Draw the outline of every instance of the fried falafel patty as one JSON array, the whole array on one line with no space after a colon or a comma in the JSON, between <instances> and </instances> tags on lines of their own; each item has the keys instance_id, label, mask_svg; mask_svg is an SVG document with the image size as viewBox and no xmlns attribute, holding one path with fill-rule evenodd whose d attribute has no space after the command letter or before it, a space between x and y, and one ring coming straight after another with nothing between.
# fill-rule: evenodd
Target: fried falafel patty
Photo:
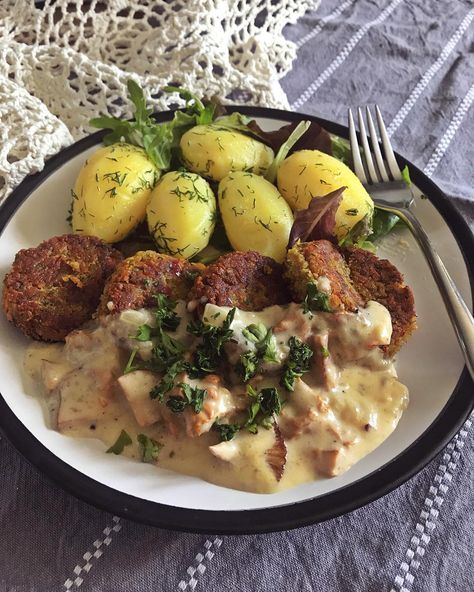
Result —
<instances>
[{"instance_id":1,"label":"fried falafel patty","mask_svg":"<svg viewBox=\"0 0 474 592\"><path fill-rule=\"evenodd\" d=\"M149 308L157 305L154 295L161 293L174 300L187 300L195 278L205 267L201 264L191 263L187 260L150 251L141 251L121 262L107 282L102 295L98 311L99 316L120 312L129 309Z\"/></svg>"},{"instance_id":2,"label":"fried falafel patty","mask_svg":"<svg viewBox=\"0 0 474 592\"><path fill-rule=\"evenodd\" d=\"M50 341L61 341L69 333L91 318L96 309L107 278L122 258L120 253L96 237L83 235L67 234L44 241L36 248L24 249L17 253L11 269L4 279L2 302L7 318L25 334L37 340Z\"/></svg>"},{"instance_id":3,"label":"fried falafel patty","mask_svg":"<svg viewBox=\"0 0 474 592\"><path fill-rule=\"evenodd\" d=\"M355 247L341 249L349 268L352 284L365 301L372 300L379 302L389 310L392 321L392 336L390 345L384 348L388 355L393 355L407 340L416 328L416 319L414 299L412 291L404 282L403 276L391 262L385 259L381 259L369 251Z\"/></svg>"},{"instance_id":4,"label":"fried falafel patty","mask_svg":"<svg viewBox=\"0 0 474 592\"><path fill-rule=\"evenodd\" d=\"M352 285L349 268L340 252L334 244L326 240L319 240L310 242L296 244L293 248L288 251L285 263L285 277L289 284L290 290L295 301L300 302L306 297L308 283L313 282L320 286L320 290L329 292L329 305L333 311L343 310L354 311L365 304L361 296ZM330 290L323 290L324 282L328 283Z\"/></svg>"},{"instance_id":5,"label":"fried falafel patty","mask_svg":"<svg viewBox=\"0 0 474 592\"><path fill-rule=\"evenodd\" d=\"M241 252L235 251L222 256L206 268L204 272L196 278L191 294L190 299L197 302L200 308L208 302L219 306L227 306L236 307L245 311L258 311L271 305L288 303L291 299L283 278L283 267L271 258L252 251Z\"/></svg>"},{"instance_id":6,"label":"fried falafel patty","mask_svg":"<svg viewBox=\"0 0 474 592\"><path fill-rule=\"evenodd\" d=\"M399 350L416 328L416 318L413 294L410 288L406 286L402 275L393 264L386 260L380 259L369 251L355 247L341 249L325 239L306 243L299 243L289 250L285 264L285 277L289 283L292 294L296 301L302 301L306 294L308 282L315 282L320 289L329 293L329 303L332 310L342 310L355 311L370 300L377 301L386 307L390 313L392 322L392 336L390 345L382 347L387 355L391 356Z\"/></svg>"}]
</instances>

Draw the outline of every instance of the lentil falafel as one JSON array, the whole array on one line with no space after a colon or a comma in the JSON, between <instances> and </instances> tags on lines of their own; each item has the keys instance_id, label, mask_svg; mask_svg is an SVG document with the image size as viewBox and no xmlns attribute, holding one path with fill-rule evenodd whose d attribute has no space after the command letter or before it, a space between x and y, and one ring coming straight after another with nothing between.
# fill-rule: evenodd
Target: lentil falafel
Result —
<instances>
[{"instance_id":1,"label":"lentil falafel","mask_svg":"<svg viewBox=\"0 0 474 592\"><path fill-rule=\"evenodd\" d=\"M154 295L161 293L174 300L187 300L195 278L204 268L203 264L192 263L185 259L171 256L149 250L139 252L121 262L107 282L103 292L98 310L99 316L120 312L129 309L149 308L156 305Z\"/></svg>"},{"instance_id":2,"label":"lentil falafel","mask_svg":"<svg viewBox=\"0 0 474 592\"><path fill-rule=\"evenodd\" d=\"M50 341L61 341L72 331L91 318L98 305L103 288L108 277L122 258L120 253L96 237L83 235L67 234L48 239L36 247L20 250L16 255L11 269L5 277L3 286L2 305L8 319L20 329L24 334L37 340Z\"/></svg>"},{"instance_id":3,"label":"lentil falafel","mask_svg":"<svg viewBox=\"0 0 474 592\"><path fill-rule=\"evenodd\" d=\"M271 258L252 251L234 251L221 256L204 271L201 275L197 277L190 295L190 299L196 301L201 306L210 303L220 306L231 306L247 311L259 311L266 307L277 304L285 304L290 302L290 296L283 278L283 266Z\"/></svg>"}]
</instances>

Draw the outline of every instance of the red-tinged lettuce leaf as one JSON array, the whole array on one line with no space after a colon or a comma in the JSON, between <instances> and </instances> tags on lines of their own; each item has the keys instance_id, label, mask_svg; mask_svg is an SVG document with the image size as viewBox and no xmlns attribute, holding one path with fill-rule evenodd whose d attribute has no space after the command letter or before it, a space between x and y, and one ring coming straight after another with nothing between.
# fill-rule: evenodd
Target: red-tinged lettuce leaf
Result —
<instances>
[{"instance_id":1,"label":"red-tinged lettuce leaf","mask_svg":"<svg viewBox=\"0 0 474 592\"><path fill-rule=\"evenodd\" d=\"M290 248L298 241L305 242L326 239L337 243L337 238L335 232L335 227L336 223L335 218L336 212L342 200L342 195L346 187L342 187L324 196L312 198L306 209L296 210L294 218L294 222L290 234L288 248Z\"/></svg>"},{"instance_id":2,"label":"red-tinged lettuce leaf","mask_svg":"<svg viewBox=\"0 0 474 592\"><path fill-rule=\"evenodd\" d=\"M310 126L303 136L298 140L289 153L305 149L312 150L319 150L327 154L332 155L332 141L330 135L322 126L312 121ZM248 129L258 138L277 152L281 145L285 143L297 126L299 122L294 122L284 126L275 131L267 132L261 129L254 119L247 124Z\"/></svg>"}]
</instances>

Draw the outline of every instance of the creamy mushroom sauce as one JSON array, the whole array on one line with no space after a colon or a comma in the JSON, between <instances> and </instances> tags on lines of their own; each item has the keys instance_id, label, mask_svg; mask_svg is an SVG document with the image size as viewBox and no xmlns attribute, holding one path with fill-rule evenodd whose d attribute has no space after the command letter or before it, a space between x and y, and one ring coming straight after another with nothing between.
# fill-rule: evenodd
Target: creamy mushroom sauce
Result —
<instances>
[{"instance_id":1,"label":"creamy mushroom sauce","mask_svg":"<svg viewBox=\"0 0 474 592\"><path fill-rule=\"evenodd\" d=\"M285 402L278 418L280 448L277 457L286 450L286 459L276 458L284 466L282 476L275 471L272 454L277 437L275 430L260 427L255 435L242 430L231 441L219 443L218 433L210 429L216 418L221 423L232 422L237 413L242 417L249 402L244 384L225 384L215 375L192 381L181 374L178 379L207 390L203 410L196 415L189 407L182 413L173 413L162 403L150 399L149 392L161 377L143 369L122 375L132 348L139 347L138 355L145 360L151 356L152 342L138 342L130 338L144 322L153 325L153 313L147 310L129 311L106 317L69 335L65 344L33 344L27 351L25 364L28 375L41 387L42 399L46 404L52 428L70 436L99 438L109 448L124 429L134 443L124 448L123 454L141 460L137 434L145 434L163 444L156 465L194 476L222 486L254 492L270 493L320 478L341 474L383 442L394 430L408 401L408 389L398 381L392 361L385 358L379 346L390 343L391 323L389 312L375 301L355 313L304 313L300 305L272 306L260 312L245 312L237 310L231 327L234 332L233 341L225 345L229 365L235 364L242 352L252 348L241 332L250 323L263 323L276 336L278 361L284 362L288 354L288 339L295 334L314 350L310 372L297 379L294 392L288 393L279 384L281 365L265 364L251 383L257 388L276 386ZM194 338L185 332L191 316L183 302L176 306L182 322L172 335L191 349ZM207 304L203 318L211 324L220 325L230 309Z\"/></svg>"}]
</instances>

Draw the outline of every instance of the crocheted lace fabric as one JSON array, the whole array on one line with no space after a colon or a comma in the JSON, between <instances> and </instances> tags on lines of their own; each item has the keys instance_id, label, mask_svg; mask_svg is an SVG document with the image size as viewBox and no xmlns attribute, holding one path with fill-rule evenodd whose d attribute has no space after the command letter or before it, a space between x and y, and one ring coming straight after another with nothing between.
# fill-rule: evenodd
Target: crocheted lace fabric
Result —
<instances>
[{"instance_id":1,"label":"crocheted lace fabric","mask_svg":"<svg viewBox=\"0 0 474 592\"><path fill-rule=\"evenodd\" d=\"M35 8L33 0L0 0L0 126L2 137L0 148L0 203L25 175L42 169L46 158L91 131L88 123L91 117L108 112L117 116L131 116L126 98L126 81L132 78L143 87L150 103L158 111L179 105L177 98L159 90L166 84L182 86L201 96L217 96L224 102L257 104L287 108L288 102L278 80L289 71L296 52L295 44L284 38L282 31L285 25L294 22L309 8L315 8L319 2L308 0L109 0L47 0L43 8Z\"/></svg>"}]
</instances>

